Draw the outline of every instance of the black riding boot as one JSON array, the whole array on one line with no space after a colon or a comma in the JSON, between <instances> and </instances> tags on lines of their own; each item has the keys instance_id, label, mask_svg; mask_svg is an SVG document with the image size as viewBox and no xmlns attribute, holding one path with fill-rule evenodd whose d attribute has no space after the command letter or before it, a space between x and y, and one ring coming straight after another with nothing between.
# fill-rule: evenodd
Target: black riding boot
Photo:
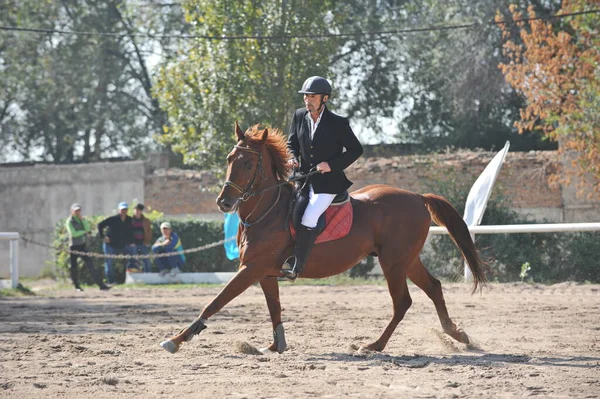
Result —
<instances>
[{"instance_id":1,"label":"black riding boot","mask_svg":"<svg viewBox=\"0 0 600 399\"><path fill-rule=\"evenodd\" d=\"M293 255L287 259L282 267L281 272L286 279L293 281L302 273L308 259L316 237L316 231L301 224L296 236L296 241Z\"/></svg>"}]
</instances>

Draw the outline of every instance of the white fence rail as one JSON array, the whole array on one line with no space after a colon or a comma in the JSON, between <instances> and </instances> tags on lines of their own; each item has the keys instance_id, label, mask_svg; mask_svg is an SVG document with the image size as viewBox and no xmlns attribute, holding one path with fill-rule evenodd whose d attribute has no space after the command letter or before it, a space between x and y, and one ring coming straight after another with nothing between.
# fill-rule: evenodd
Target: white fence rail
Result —
<instances>
[{"instance_id":1,"label":"white fence rail","mask_svg":"<svg viewBox=\"0 0 600 399\"><path fill-rule=\"evenodd\" d=\"M474 241L476 234L497 234L520 233L538 233L561 232L575 232L600 231L600 223L560 223L556 224L526 224L506 225L472 226L468 226L470 232ZM438 234L448 234L446 227L434 226L430 228L429 233L433 235ZM472 276L467 264L465 261L464 270L464 274L465 282L470 280Z\"/></svg>"},{"instance_id":2,"label":"white fence rail","mask_svg":"<svg viewBox=\"0 0 600 399\"><path fill-rule=\"evenodd\" d=\"M600 223L560 223L556 224L529 224L507 225L471 226L468 227L473 237L476 234L498 234L521 233L537 233L560 232L573 232L600 231ZM0 288L17 288L19 280L19 245L20 235L16 232L0 232L0 241L10 241L10 260L11 280L0 280ZM434 226L430 228L429 233L433 235L442 234L449 234L445 227ZM468 279L470 275L467 265L465 265L465 279Z\"/></svg>"},{"instance_id":3,"label":"white fence rail","mask_svg":"<svg viewBox=\"0 0 600 399\"><path fill-rule=\"evenodd\" d=\"M9 287L14 289L17 288L19 280L19 243L20 237L19 233L13 232L0 232L0 241L10 241L10 262L11 280L0 280L0 288L7 288Z\"/></svg>"},{"instance_id":4,"label":"white fence rail","mask_svg":"<svg viewBox=\"0 0 600 399\"><path fill-rule=\"evenodd\" d=\"M536 233L559 232L572 232L595 231L600 231L600 223L561 223L557 224L528 224L506 225L472 226L467 226L472 234L495 234L518 233ZM435 226L430 228L430 234L448 234L447 228Z\"/></svg>"}]
</instances>

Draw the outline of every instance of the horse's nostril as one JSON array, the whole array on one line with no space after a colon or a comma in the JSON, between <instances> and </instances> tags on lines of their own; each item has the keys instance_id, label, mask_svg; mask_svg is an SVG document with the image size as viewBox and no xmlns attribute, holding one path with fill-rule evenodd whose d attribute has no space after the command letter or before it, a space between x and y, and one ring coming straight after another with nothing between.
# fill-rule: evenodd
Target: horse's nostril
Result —
<instances>
[{"instance_id":1,"label":"horse's nostril","mask_svg":"<svg viewBox=\"0 0 600 399\"><path fill-rule=\"evenodd\" d=\"M221 208L225 209L229 209L231 206L230 202L225 199L226 198L222 198L217 200L217 204L221 206Z\"/></svg>"}]
</instances>

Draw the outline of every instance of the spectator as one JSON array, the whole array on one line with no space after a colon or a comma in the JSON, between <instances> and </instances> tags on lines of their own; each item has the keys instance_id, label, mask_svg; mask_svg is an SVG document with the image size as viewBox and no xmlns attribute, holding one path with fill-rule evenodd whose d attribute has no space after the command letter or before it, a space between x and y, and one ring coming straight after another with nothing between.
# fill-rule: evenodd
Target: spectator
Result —
<instances>
[{"instance_id":1,"label":"spectator","mask_svg":"<svg viewBox=\"0 0 600 399\"><path fill-rule=\"evenodd\" d=\"M91 231L90 223L82 217L82 205L75 203L71 207L71 215L67 218L66 227L69 238L69 249L82 252L87 252L87 237ZM104 284L99 274L94 267L91 258L88 256L70 253L70 273L72 281L77 291L83 291L79 283L79 277L77 261L79 257L83 260L94 282L99 286L101 290L107 290L111 288Z\"/></svg>"},{"instance_id":2,"label":"spectator","mask_svg":"<svg viewBox=\"0 0 600 399\"><path fill-rule=\"evenodd\" d=\"M125 201L118 204L119 213L104 220L98 224L99 236L104 239L103 248L105 254L110 255L127 253L126 247L133 245L132 218L127 215L128 209L128 205ZM115 258L106 258L105 263L105 268L106 278L109 284L114 283L113 267ZM108 230L104 232L105 227Z\"/></svg>"},{"instance_id":3,"label":"spectator","mask_svg":"<svg viewBox=\"0 0 600 399\"><path fill-rule=\"evenodd\" d=\"M133 245L128 247L130 255L148 255L152 238L152 233L150 220L143 215L144 205L140 203L136 205L132 219L132 223ZM138 267L138 260L134 258L130 258L127 269L131 272L135 272L140 270ZM143 272L147 273L151 272L151 263L149 258L142 258L143 266Z\"/></svg>"},{"instance_id":4,"label":"spectator","mask_svg":"<svg viewBox=\"0 0 600 399\"><path fill-rule=\"evenodd\" d=\"M171 252L176 253L174 256L160 257L155 258L155 260L161 275L165 275L170 271L173 276L179 272L185 261L185 256L183 253L183 248L179 237L172 229L170 222L164 222L160 225L162 236L158 238L152 247L152 252L156 254L171 253Z\"/></svg>"}]
</instances>

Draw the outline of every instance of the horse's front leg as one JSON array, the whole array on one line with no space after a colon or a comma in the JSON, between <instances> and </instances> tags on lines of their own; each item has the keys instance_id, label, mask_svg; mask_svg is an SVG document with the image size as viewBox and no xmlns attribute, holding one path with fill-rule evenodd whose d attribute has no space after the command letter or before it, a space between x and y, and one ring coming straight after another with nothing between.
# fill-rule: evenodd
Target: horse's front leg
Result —
<instances>
[{"instance_id":1,"label":"horse's front leg","mask_svg":"<svg viewBox=\"0 0 600 399\"><path fill-rule=\"evenodd\" d=\"M232 300L238 296L254 283L261 279L266 273L265 268L242 265L238 271L222 290L203 310L197 319L196 319L187 327L180 331L180 333L169 339L160 343L161 346L170 353L174 353L178 351L180 346L183 342L191 340L193 336L198 334L206 328L205 321L210 317L216 313Z\"/></svg>"},{"instance_id":2,"label":"horse's front leg","mask_svg":"<svg viewBox=\"0 0 600 399\"><path fill-rule=\"evenodd\" d=\"M285 339L285 335L283 325L281 319L281 308L279 291L279 287L277 279L273 277L269 278L266 277L260 280L260 284L266 299L273 327L273 342L267 347L259 350L264 353L275 352L281 353L287 349L287 345Z\"/></svg>"}]
</instances>

